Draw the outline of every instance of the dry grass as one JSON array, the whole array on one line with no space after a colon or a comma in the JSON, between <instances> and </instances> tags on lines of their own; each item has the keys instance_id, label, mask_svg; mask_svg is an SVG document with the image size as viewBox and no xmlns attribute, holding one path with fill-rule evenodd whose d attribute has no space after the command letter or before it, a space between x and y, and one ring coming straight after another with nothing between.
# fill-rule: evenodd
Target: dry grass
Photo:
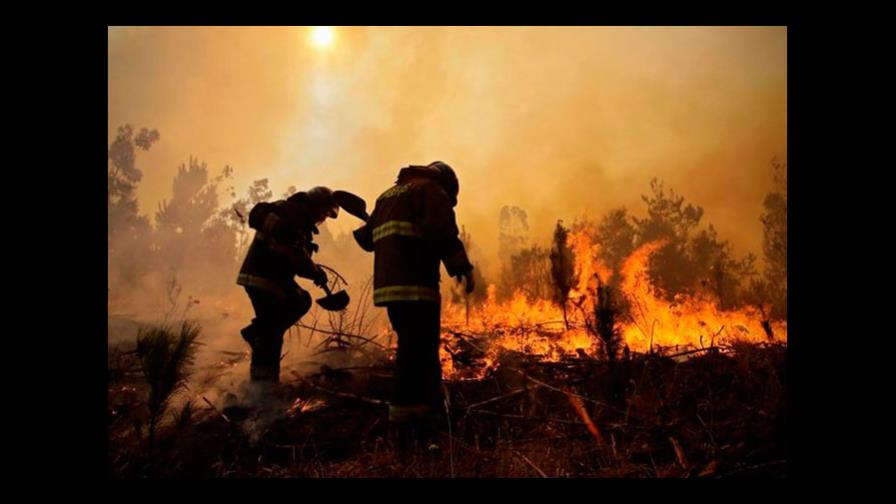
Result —
<instances>
[{"instance_id":1,"label":"dry grass","mask_svg":"<svg viewBox=\"0 0 896 504\"><path fill-rule=\"evenodd\" d=\"M665 477L786 476L784 359L786 350L782 345L744 345L691 354L687 360L656 355L635 355L615 361L613 381L606 361L576 359L558 363L540 363L523 354L504 353L497 369L481 380L447 383L452 423L449 443L447 421L441 433L441 457L420 448L403 455L395 449L387 426L385 406L377 402L390 396L389 363L342 371L331 370L285 384L281 393L291 408L284 408L252 444L246 428L250 421L230 420L203 404L185 420L161 425L157 453L141 451L124 412L110 413L110 470L114 477L481 477ZM122 373L122 382L110 385L110 410L118 407L127 375ZM614 394L607 383L624 383L622 396Z\"/></svg>"}]
</instances>

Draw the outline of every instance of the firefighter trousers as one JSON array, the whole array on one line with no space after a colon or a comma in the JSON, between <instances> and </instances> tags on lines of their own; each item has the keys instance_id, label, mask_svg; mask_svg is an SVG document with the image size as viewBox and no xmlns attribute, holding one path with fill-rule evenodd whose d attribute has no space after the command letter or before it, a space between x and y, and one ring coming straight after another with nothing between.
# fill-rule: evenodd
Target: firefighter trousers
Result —
<instances>
[{"instance_id":1,"label":"firefighter trousers","mask_svg":"<svg viewBox=\"0 0 896 504\"><path fill-rule=\"evenodd\" d=\"M387 310L390 322L398 337L395 377L395 391L393 405L400 407L426 407L434 412L440 411L442 403L442 379L439 355L440 333L440 303L424 302L396 302L388 305Z\"/></svg>"},{"instance_id":2,"label":"firefighter trousers","mask_svg":"<svg viewBox=\"0 0 896 504\"><path fill-rule=\"evenodd\" d=\"M262 289L246 286L245 288L253 306L256 315L250 324L241 331L244 339L248 342L252 350L250 369L250 380L279 382L280 363L283 340L285 332L310 310L312 303L310 293L298 287L284 298Z\"/></svg>"}]
</instances>

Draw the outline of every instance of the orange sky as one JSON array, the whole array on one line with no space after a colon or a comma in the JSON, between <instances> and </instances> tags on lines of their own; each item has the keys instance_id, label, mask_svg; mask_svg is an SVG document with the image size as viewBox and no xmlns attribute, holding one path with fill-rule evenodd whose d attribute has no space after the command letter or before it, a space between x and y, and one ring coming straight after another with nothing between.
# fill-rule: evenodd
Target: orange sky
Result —
<instances>
[{"instance_id":1,"label":"orange sky","mask_svg":"<svg viewBox=\"0 0 896 504\"><path fill-rule=\"evenodd\" d=\"M488 254L495 252L498 210L508 203L527 209L536 234L546 242L554 222L588 210L596 214L625 203L638 215L644 212L639 196L648 190L650 177L659 176L689 200L706 208L706 217L739 252L761 252L761 199L771 185L770 158L786 159L787 32L784 27L443 27L335 28L333 45L323 50L312 44L308 27L124 28L109 28L109 139L121 123L158 128L162 139L137 161L145 176L138 193L142 212L149 213L167 196L177 167L192 155L206 161L215 173L226 164L233 166L240 196L253 179L268 177L277 195L293 184L301 189L320 184L356 192L370 201L391 184L400 166L440 159L454 166L462 182L458 217ZM346 217L335 227L348 230L359 223Z\"/></svg>"}]
</instances>

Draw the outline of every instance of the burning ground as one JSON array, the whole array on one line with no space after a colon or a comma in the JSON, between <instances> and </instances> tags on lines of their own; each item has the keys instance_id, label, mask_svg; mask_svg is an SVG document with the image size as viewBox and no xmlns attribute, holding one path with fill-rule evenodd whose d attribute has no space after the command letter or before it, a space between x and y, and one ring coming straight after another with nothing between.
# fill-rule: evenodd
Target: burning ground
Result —
<instances>
[{"instance_id":1,"label":"burning ground","mask_svg":"<svg viewBox=\"0 0 896 504\"><path fill-rule=\"evenodd\" d=\"M352 309L334 315L315 310L290 333L284 358L284 385L268 409L251 411L233 406L249 393L243 386L247 353L215 350L183 380L184 387L148 433L145 399L156 393L141 351L110 349L109 420L111 473L118 477L175 476L245 477L716 477L786 476L785 387L786 321L772 319L773 308L762 303L723 308L719 297L697 291L669 296L656 285L650 273L651 259L670 245L666 239L641 244L614 267L601 250L594 227L579 225L569 230L558 224L548 261L557 296L547 299L532 298L521 289L500 300L497 285L489 285L484 296L471 302L448 295L443 306L442 360L447 401L439 456L419 447L411 456L398 456L388 432L386 407L391 391L392 334L369 313L369 284L362 288ZM172 341L182 341L184 330L171 325Z\"/></svg>"}]
</instances>

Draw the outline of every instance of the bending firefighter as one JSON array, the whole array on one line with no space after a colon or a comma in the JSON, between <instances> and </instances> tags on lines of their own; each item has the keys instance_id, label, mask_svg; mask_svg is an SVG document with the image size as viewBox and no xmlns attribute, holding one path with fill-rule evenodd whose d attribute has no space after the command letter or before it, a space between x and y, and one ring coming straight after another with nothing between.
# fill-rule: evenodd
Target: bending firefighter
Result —
<instances>
[{"instance_id":1,"label":"bending firefighter","mask_svg":"<svg viewBox=\"0 0 896 504\"><path fill-rule=\"evenodd\" d=\"M311 309L312 297L293 280L296 275L313 280L314 284L320 287L327 286L328 276L311 258L318 249L312 237L319 232L318 227L327 218L337 218L339 206L339 191L334 192L325 187L316 187L308 191L296 193L285 200L258 203L249 214L248 225L257 231L239 273L237 284L244 286L256 314L250 325L242 329L241 334L251 347L250 379L254 382L279 382L281 352L284 333Z\"/></svg>"},{"instance_id":2,"label":"bending firefighter","mask_svg":"<svg viewBox=\"0 0 896 504\"><path fill-rule=\"evenodd\" d=\"M390 422L397 424L413 424L423 426L442 411L441 368L439 358L440 330L439 262L444 263L450 276L465 280L467 294L473 291L472 267L460 238L454 211L460 186L454 172L447 164L438 161L426 166L409 166L400 170L396 184L380 196L366 224L354 232L355 239L364 250L374 252L374 305L387 308L389 319L398 338L396 362L396 391L389 413Z\"/></svg>"}]
</instances>

